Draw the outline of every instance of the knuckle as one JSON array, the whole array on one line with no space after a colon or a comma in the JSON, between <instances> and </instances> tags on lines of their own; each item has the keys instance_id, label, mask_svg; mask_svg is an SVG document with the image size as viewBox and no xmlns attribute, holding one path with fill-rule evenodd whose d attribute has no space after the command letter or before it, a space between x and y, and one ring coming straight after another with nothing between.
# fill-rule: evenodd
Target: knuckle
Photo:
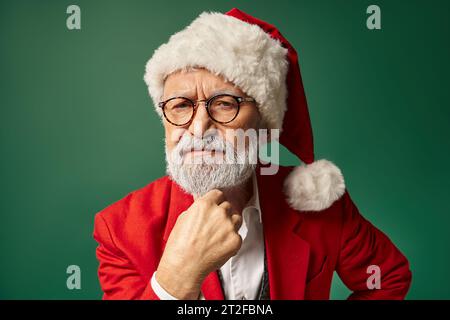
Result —
<instances>
[{"instance_id":1,"label":"knuckle","mask_svg":"<svg viewBox=\"0 0 450 320\"><path fill-rule=\"evenodd\" d=\"M226 227L226 232L231 234L235 233L235 228L233 223L228 223Z\"/></svg>"},{"instance_id":2,"label":"knuckle","mask_svg":"<svg viewBox=\"0 0 450 320\"><path fill-rule=\"evenodd\" d=\"M231 209L231 207L232 207L230 202L226 201L225 201L223 202L222 202L221 206L226 209Z\"/></svg>"},{"instance_id":3,"label":"knuckle","mask_svg":"<svg viewBox=\"0 0 450 320\"><path fill-rule=\"evenodd\" d=\"M214 189L212 190L211 190L205 194L202 198L204 199L208 199L214 196L220 196L224 193L220 190L218 189Z\"/></svg>"},{"instance_id":4,"label":"knuckle","mask_svg":"<svg viewBox=\"0 0 450 320\"><path fill-rule=\"evenodd\" d=\"M235 233L233 237L231 237L231 245L233 249L234 252L237 252L240 248L242 244L242 239L240 235L236 233Z\"/></svg>"},{"instance_id":5,"label":"knuckle","mask_svg":"<svg viewBox=\"0 0 450 320\"><path fill-rule=\"evenodd\" d=\"M240 246L242 242L242 238L241 237L238 233L234 232L233 233L233 234L231 238L232 243L236 246Z\"/></svg>"},{"instance_id":6,"label":"knuckle","mask_svg":"<svg viewBox=\"0 0 450 320\"><path fill-rule=\"evenodd\" d=\"M242 217L239 215L234 215L232 218L232 222L233 226L240 226L242 223Z\"/></svg>"},{"instance_id":7,"label":"knuckle","mask_svg":"<svg viewBox=\"0 0 450 320\"><path fill-rule=\"evenodd\" d=\"M219 207L215 209L217 210L216 214L220 216L221 220L226 220L228 216L227 214L227 210L225 208Z\"/></svg>"},{"instance_id":8,"label":"knuckle","mask_svg":"<svg viewBox=\"0 0 450 320\"><path fill-rule=\"evenodd\" d=\"M200 199L197 202L198 207L202 209L205 209L211 205L211 202L207 199L202 199L204 198Z\"/></svg>"}]
</instances>

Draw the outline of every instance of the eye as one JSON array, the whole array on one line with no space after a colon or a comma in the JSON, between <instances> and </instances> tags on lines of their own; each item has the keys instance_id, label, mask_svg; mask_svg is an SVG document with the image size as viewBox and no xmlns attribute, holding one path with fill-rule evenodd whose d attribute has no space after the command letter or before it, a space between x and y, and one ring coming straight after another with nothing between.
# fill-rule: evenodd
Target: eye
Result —
<instances>
[{"instance_id":1,"label":"eye","mask_svg":"<svg viewBox=\"0 0 450 320\"><path fill-rule=\"evenodd\" d=\"M178 112L176 113L188 111L192 109L192 103L189 101L184 99L178 98L179 99L175 99L168 102L167 107L170 112Z\"/></svg>"},{"instance_id":2,"label":"eye","mask_svg":"<svg viewBox=\"0 0 450 320\"><path fill-rule=\"evenodd\" d=\"M213 110L219 111L221 112L232 111L236 109L237 107L237 103L234 98L233 98L229 96L220 96L222 97L218 97L212 101L211 105Z\"/></svg>"},{"instance_id":3,"label":"eye","mask_svg":"<svg viewBox=\"0 0 450 320\"><path fill-rule=\"evenodd\" d=\"M225 101L221 101L223 100L217 102L217 107L219 107L223 109L229 109L234 107L233 103Z\"/></svg>"},{"instance_id":4,"label":"eye","mask_svg":"<svg viewBox=\"0 0 450 320\"><path fill-rule=\"evenodd\" d=\"M184 109L189 108L191 107L189 103L185 102L181 102L183 103L180 103L174 106L173 108L176 109Z\"/></svg>"}]
</instances>

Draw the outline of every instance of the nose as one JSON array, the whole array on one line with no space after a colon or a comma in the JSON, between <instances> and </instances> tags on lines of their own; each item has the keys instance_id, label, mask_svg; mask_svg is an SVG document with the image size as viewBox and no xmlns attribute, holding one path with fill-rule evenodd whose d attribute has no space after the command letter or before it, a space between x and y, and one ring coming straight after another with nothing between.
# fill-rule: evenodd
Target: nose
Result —
<instances>
[{"instance_id":1,"label":"nose","mask_svg":"<svg viewBox=\"0 0 450 320\"><path fill-rule=\"evenodd\" d=\"M205 103L204 101L198 101L196 111L193 119L189 126L188 130L189 130L192 135L197 137L200 138L204 135L205 132L215 125L211 118L210 118L206 108Z\"/></svg>"}]
</instances>

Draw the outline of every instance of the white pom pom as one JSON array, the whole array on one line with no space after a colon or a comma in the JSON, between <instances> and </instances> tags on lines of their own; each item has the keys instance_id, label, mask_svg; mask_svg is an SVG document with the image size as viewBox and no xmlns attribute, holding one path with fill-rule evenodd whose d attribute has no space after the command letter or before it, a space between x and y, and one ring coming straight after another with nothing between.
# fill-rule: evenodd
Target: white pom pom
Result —
<instances>
[{"instance_id":1,"label":"white pom pom","mask_svg":"<svg viewBox=\"0 0 450 320\"><path fill-rule=\"evenodd\" d=\"M341 171L338 167L328 160L322 159L307 165L301 165L292 170L284 182L284 191L287 197L287 201L292 208L302 211L320 211L328 208L345 193L345 182Z\"/></svg>"}]
</instances>

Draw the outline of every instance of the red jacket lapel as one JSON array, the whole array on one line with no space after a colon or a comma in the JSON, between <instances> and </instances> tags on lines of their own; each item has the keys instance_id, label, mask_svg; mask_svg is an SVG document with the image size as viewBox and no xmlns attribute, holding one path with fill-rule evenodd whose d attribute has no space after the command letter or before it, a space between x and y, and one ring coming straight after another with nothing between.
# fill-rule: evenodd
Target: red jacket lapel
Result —
<instances>
[{"instance_id":1,"label":"red jacket lapel","mask_svg":"<svg viewBox=\"0 0 450 320\"><path fill-rule=\"evenodd\" d=\"M302 220L302 215L298 212L290 208L286 202L282 191L284 178L288 173L286 169L280 167L280 171L277 175L267 176L263 176L259 174L259 170L257 170L259 197L262 215L269 278L270 292L271 300L284 299L300 300L304 298L306 278L308 268L310 247L308 243L300 237L297 231Z\"/></svg>"},{"instance_id":2,"label":"red jacket lapel","mask_svg":"<svg viewBox=\"0 0 450 320\"><path fill-rule=\"evenodd\" d=\"M202 286L201 290L206 300L225 300L221 284L220 283L217 272L216 270L215 272L211 272L205 279L202 285Z\"/></svg>"}]
</instances>

